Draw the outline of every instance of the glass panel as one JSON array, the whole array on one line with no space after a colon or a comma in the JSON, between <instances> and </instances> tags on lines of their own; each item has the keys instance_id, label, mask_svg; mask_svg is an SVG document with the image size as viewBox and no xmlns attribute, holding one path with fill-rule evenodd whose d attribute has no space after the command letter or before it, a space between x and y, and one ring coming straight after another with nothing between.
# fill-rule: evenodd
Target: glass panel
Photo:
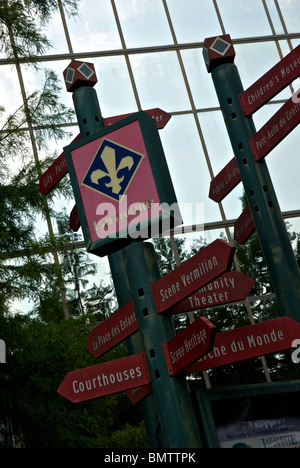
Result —
<instances>
[{"instance_id":1,"label":"glass panel","mask_svg":"<svg viewBox=\"0 0 300 468\"><path fill-rule=\"evenodd\" d=\"M218 0L218 4L224 25L227 33L231 35L232 38L236 38L256 36L267 35L271 34L271 29L266 16L261 0L242 1L238 0Z\"/></svg>"},{"instance_id":2,"label":"glass panel","mask_svg":"<svg viewBox=\"0 0 300 468\"><path fill-rule=\"evenodd\" d=\"M235 62L239 70L244 88L245 90L254 83L273 67L281 60L277 49L275 43L271 42L264 42L262 43L256 43L239 45L235 45L235 49L236 53Z\"/></svg>"},{"instance_id":3,"label":"glass panel","mask_svg":"<svg viewBox=\"0 0 300 468\"><path fill-rule=\"evenodd\" d=\"M210 178L206 162L201 145L194 118L191 114L183 116L173 116L165 128L160 134L171 176L179 204L182 208L182 216L186 225L201 223L201 216L197 215L197 208L200 214L202 209L200 205L204 203L204 222L210 222L221 218L217 204L208 198Z\"/></svg>"},{"instance_id":4,"label":"glass panel","mask_svg":"<svg viewBox=\"0 0 300 468\"><path fill-rule=\"evenodd\" d=\"M163 53L152 53L148 54L131 56L130 59L140 98L143 109L159 107L168 112L182 110L186 110L190 108L190 104L176 53L174 52L165 52Z\"/></svg>"},{"instance_id":5,"label":"glass panel","mask_svg":"<svg viewBox=\"0 0 300 468\"><path fill-rule=\"evenodd\" d=\"M214 174L216 177L222 169L227 165L234 156L229 137L227 133L222 113L219 111L198 114L211 163ZM222 201L227 219L235 219L240 215L242 210L241 203L239 200L243 193L243 187L241 183L234 189ZM209 199L209 195L210 181L209 182L206 194L207 199L213 204L217 206L216 202Z\"/></svg>"},{"instance_id":6,"label":"glass panel","mask_svg":"<svg viewBox=\"0 0 300 468\"><path fill-rule=\"evenodd\" d=\"M167 2L178 43L199 42L203 42L205 38L221 34L221 30L213 4L213 2L205 2L197 0L168 0Z\"/></svg>"},{"instance_id":7,"label":"glass panel","mask_svg":"<svg viewBox=\"0 0 300 468\"><path fill-rule=\"evenodd\" d=\"M299 6L299 2L296 0L279 0L278 3L279 5L284 18L285 24L289 33L299 33L300 29Z\"/></svg>"},{"instance_id":8,"label":"glass panel","mask_svg":"<svg viewBox=\"0 0 300 468\"><path fill-rule=\"evenodd\" d=\"M207 71L202 53L202 49L191 49L189 50L182 50L181 53L194 101L197 109L220 106L219 105L217 97L211 76Z\"/></svg>"},{"instance_id":9,"label":"glass panel","mask_svg":"<svg viewBox=\"0 0 300 468\"><path fill-rule=\"evenodd\" d=\"M121 25L127 47L129 48L167 44L171 44L173 42L162 1L160 0L116 0L116 4Z\"/></svg>"},{"instance_id":10,"label":"glass panel","mask_svg":"<svg viewBox=\"0 0 300 468\"><path fill-rule=\"evenodd\" d=\"M52 16L47 25L40 27L40 33L45 35L50 42L51 42L52 46L47 52L50 53L68 53L68 47L64 31L61 17L59 11Z\"/></svg>"},{"instance_id":11,"label":"glass panel","mask_svg":"<svg viewBox=\"0 0 300 468\"><path fill-rule=\"evenodd\" d=\"M266 0L267 5L271 18L273 25L275 29L276 34L284 34L284 30L281 22L280 19L274 0Z\"/></svg>"},{"instance_id":12,"label":"glass panel","mask_svg":"<svg viewBox=\"0 0 300 468\"><path fill-rule=\"evenodd\" d=\"M0 80L1 96L1 101L0 105L4 107L5 111L4 115L7 116L12 113L16 111L23 103L19 82L15 66L9 65L1 66ZM6 117L1 118L0 116L0 129L6 120Z\"/></svg>"},{"instance_id":13,"label":"glass panel","mask_svg":"<svg viewBox=\"0 0 300 468\"><path fill-rule=\"evenodd\" d=\"M113 12L110 1L108 0L84 0L79 1L79 17L67 19L68 27L72 45L75 52L118 49L122 47Z\"/></svg>"},{"instance_id":14,"label":"glass panel","mask_svg":"<svg viewBox=\"0 0 300 468\"><path fill-rule=\"evenodd\" d=\"M94 61L98 82L95 88L97 92L103 117L111 117L137 111L137 107L125 59L123 56L115 56L96 59Z\"/></svg>"}]
</instances>

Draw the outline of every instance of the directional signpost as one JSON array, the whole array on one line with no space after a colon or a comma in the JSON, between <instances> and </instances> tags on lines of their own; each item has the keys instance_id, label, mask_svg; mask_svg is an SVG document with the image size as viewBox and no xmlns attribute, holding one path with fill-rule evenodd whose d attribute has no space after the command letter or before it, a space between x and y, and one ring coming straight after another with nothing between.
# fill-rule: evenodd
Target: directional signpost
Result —
<instances>
[{"instance_id":1,"label":"directional signpost","mask_svg":"<svg viewBox=\"0 0 300 468\"><path fill-rule=\"evenodd\" d=\"M87 349L90 354L96 359L130 336L139 329L132 300L130 302L114 313L106 320L100 324L93 330L89 334Z\"/></svg>"},{"instance_id":2,"label":"directional signpost","mask_svg":"<svg viewBox=\"0 0 300 468\"><path fill-rule=\"evenodd\" d=\"M189 311L204 309L241 301L246 299L255 283L255 280L238 271L231 271L217 278L212 282L205 286L199 291L173 307L168 312L172 314L178 314L185 313Z\"/></svg>"},{"instance_id":3,"label":"directional signpost","mask_svg":"<svg viewBox=\"0 0 300 468\"><path fill-rule=\"evenodd\" d=\"M140 402L145 398L151 394L152 394L153 390L151 384L146 385L141 387L137 387L126 391L126 394L129 399L133 405L134 405Z\"/></svg>"},{"instance_id":4,"label":"directional signpost","mask_svg":"<svg viewBox=\"0 0 300 468\"><path fill-rule=\"evenodd\" d=\"M134 239L146 239L159 233L160 226L166 224L166 230L183 222L179 210L170 212L169 207L178 206L159 136L153 119L144 112L140 112L124 119L71 145L64 149L75 196L76 204L83 233L88 251L103 256L113 251L124 247Z\"/></svg>"},{"instance_id":5,"label":"directional signpost","mask_svg":"<svg viewBox=\"0 0 300 468\"><path fill-rule=\"evenodd\" d=\"M68 374L59 389L60 394L76 402L142 386L148 387L141 401L146 430L153 447L202 447L202 441L191 397L187 390L184 375L170 380L161 344L168 341L175 335L169 317L157 315L151 285L160 278L153 245L142 240L153 236L153 231L142 231L147 227L155 227L156 234L182 223L180 214L174 207L177 203L158 132L158 126L164 126L169 117L160 112L156 115L142 112L127 116L105 127L94 86L96 79L94 67L86 62L72 61L64 73L67 89L73 93L73 100L80 130L81 140L63 148L73 189L78 213L88 251L98 256L108 255L120 308L115 317L95 329L89 337L88 349L97 356L118 342L111 337L124 327L123 337L133 330L140 331L130 336L128 346L132 356L106 363L83 370L74 371ZM127 313L122 306L132 298L135 310L128 303ZM162 436L157 436L156 428L159 422ZM146 235L135 238L134 233Z\"/></svg>"},{"instance_id":6,"label":"directional signpost","mask_svg":"<svg viewBox=\"0 0 300 468\"><path fill-rule=\"evenodd\" d=\"M174 270L156 282L152 284L152 288L155 302L158 314L166 311L192 294L199 289L212 281L227 271L231 266L235 250L233 246L218 238L208 246L201 250L191 258L184 262Z\"/></svg>"},{"instance_id":7,"label":"directional signpost","mask_svg":"<svg viewBox=\"0 0 300 468\"><path fill-rule=\"evenodd\" d=\"M280 109L250 140L250 144L254 157L255 161L259 161L272 151L300 122L300 102L294 102L294 98L292 97ZM300 63L299 65L299 71L300 69Z\"/></svg>"},{"instance_id":8,"label":"directional signpost","mask_svg":"<svg viewBox=\"0 0 300 468\"><path fill-rule=\"evenodd\" d=\"M60 181L65 177L68 172L67 163L66 165L64 151L45 172L40 178L39 189L40 193L46 195L55 188ZM156 124L158 129L163 129L169 121L171 117L170 114L158 108L147 110L144 112L152 117ZM134 114L129 112L129 114L106 118L103 118L103 127L105 128L124 119L126 117L132 116ZM81 139L81 135L79 134L72 140L71 144Z\"/></svg>"},{"instance_id":9,"label":"directional signpost","mask_svg":"<svg viewBox=\"0 0 300 468\"><path fill-rule=\"evenodd\" d=\"M40 179L39 188L39 192L46 195L52 191L57 185L66 175L68 172L67 164L66 164L64 152L63 151L60 155L45 172ZM72 141L72 144L80 139L80 135L77 135Z\"/></svg>"},{"instance_id":10,"label":"directional signpost","mask_svg":"<svg viewBox=\"0 0 300 468\"><path fill-rule=\"evenodd\" d=\"M287 317L282 317L276 319L216 334L214 344L213 350L184 370L188 374L198 372L244 360L261 356L291 348L294 340L299 338L300 334L300 324Z\"/></svg>"},{"instance_id":11,"label":"directional signpost","mask_svg":"<svg viewBox=\"0 0 300 468\"><path fill-rule=\"evenodd\" d=\"M249 116L254 113L275 96L300 76L300 44L270 70L245 91L239 95L239 97L242 109L245 116Z\"/></svg>"},{"instance_id":12,"label":"directional signpost","mask_svg":"<svg viewBox=\"0 0 300 468\"><path fill-rule=\"evenodd\" d=\"M247 205L243 212L240 216L236 221L234 225L234 238L235 240L239 245L243 245L250 237L255 230L255 227L252 215L250 209L249 205Z\"/></svg>"},{"instance_id":13,"label":"directional signpost","mask_svg":"<svg viewBox=\"0 0 300 468\"><path fill-rule=\"evenodd\" d=\"M258 82L245 92L237 69L234 63L235 53L232 41L229 35L224 35L205 39L203 53L208 72L211 73L241 178L255 227L269 271L272 283L282 314L300 322L300 273L268 169L264 160L265 150L275 147L299 121L300 109L299 104L291 100L281 109L262 131L257 133L251 115L255 111L296 78L300 75L300 50L299 46ZM255 161L255 150L259 159L259 163Z\"/></svg>"},{"instance_id":14,"label":"directional signpost","mask_svg":"<svg viewBox=\"0 0 300 468\"><path fill-rule=\"evenodd\" d=\"M114 393L121 392L132 388L149 384L150 380L145 354L141 354L119 359L85 368L72 371L68 373L58 389L58 393L74 403L78 403L84 401L101 397Z\"/></svg>"},{"instance_id":15,"label":"directional signpost","mask_svg":"<svg viewBox=\"0 0 300 468\"><path fill-rule=\"evenodd\" d=\"M216 202L220 202L242 181L240 176L238 166L234 157L223 169L211 182L210 186L209 197Z\"/></svg>"},{"instance_id":16,"label":"directional signpost","mask_svg":"<svg viewBox=\"0 0 300 468\"><path fill-rule=\"evenodd\" d=\"M172 376L181 371L201 356L202 356L212 349L216 332L216 327L208 320L204 317L200 317L191 324L171 340L168 342L163 344L163 348L168 369L169 374Z\"/></svg>"}]
</instances>

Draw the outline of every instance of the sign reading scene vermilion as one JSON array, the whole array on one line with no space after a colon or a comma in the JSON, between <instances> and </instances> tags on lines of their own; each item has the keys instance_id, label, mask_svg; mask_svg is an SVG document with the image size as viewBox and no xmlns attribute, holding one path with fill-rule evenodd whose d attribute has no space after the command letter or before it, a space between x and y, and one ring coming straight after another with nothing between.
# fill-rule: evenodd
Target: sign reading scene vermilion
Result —
<instances>
[{"instance_id":1,"label":"sign reading scene vermilion","mask_svg":"<svg viewBox=\"0 0 300 468\"><path fill-rule=\"evenodd\" d=\"M173 307L168 311L172 314L181 314L190 311L213 307L244 300L248 295L256 281L241 272L237 271L231 271L215 279L213 282L206 285L199 291Z\"/></svg>"},{"instance_id":2,"label":"sign reading scene vermilion","mask_svg":"<svg viewBox=\"0 0 300 468\"><path fill-rule=\"evenodd\" d=\"M230 267L232 262L235 250L234 246L220 239L218 239L207 246L192 257L184 262L174 270L162 278L151 285L158 314L162 313L192 294L203 286L210 282L227 271Z\"/></svg>"}]
</instances>

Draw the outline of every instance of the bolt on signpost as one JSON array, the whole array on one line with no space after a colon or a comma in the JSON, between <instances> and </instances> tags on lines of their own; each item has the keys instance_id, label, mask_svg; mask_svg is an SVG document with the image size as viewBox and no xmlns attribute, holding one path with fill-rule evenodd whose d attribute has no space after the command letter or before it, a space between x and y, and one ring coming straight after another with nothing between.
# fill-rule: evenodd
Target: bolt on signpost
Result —
<instances>
[{"instance_id":1,"label":"bolt on signpost","mask_svg":"<svg viewBox=\"0 0 300 468\"><path fill-rule=\"evenodd\" d=\"M281 69L292 68L289 64L297 62L296 73L292 74L291 80L295 79L300 74L300 52L299 48L275 67L256 84L255 89L262 92L250 92L248 103L255 102L256 108L249 110L241 107L242 98L245 94L237 68L234 63L235 52L229 35L207 38L204 43L203 53L208 72L211 73L235 156L241 179L243 184L254 223L269 270L274 290L276 294L282 315L286 315L300 323L300 278L299 269L292 248L265 160L260 155L270 151L270 146L266 144L267 151L261 151L256 157L256 161L252 150L256 140L256 130L250 113L260 107L269 100L288 84L290 79L280 72ZM273 147L296 126L296 116L300 114L290 111L293 107L290 101L287 105L288 115L292 120L292 125L288 129L288 121L285 128L278 127L279 136L270 137ZM261 146L268 141L262 137ZM277 86L274 81L280 81Z\"/></svg>"},{"instance_id":2,"label":"bolt on signpost","mask_svg":"<svg viewBox=\"0 0 300 468\"><path fill-rule=\"evenodd\" d=\"M152 118L143 112L137 112L105 129L96 93L93 87L97 81L93 64L73 61L64 73L67 90L73 93L73 100L82 139L64 148L64 152L75 196L79 219L88 251L99 256L108 255L120 308L132 299L144 350L135 351L141 344L133 345L135 355L129 359L137 359L137 363L117 362L119 375L126 381L123 390L132 388L134 381L143 386L149 385L148 370L151 379L155 404L158 410L165 447L203 447L194 410L184 377L173 379L169 377L163 353L162 344L174 337L169 317L157 315L151 285L160 278L153 245L149 243L136 242L158 233L166 220L169 228L182 223L180 212L166 209L177 202L166 163L156 124ZM109 377L112 385L103 389L106 379L102 375L113 375L113 362L108 364L108 370L103 370L96 366L67 376L60 389L61 393L77 401L77 397L84 399L93 395L104 395L106 390L114 392L114 377ZM153 422L154 408L148 409L149 427ZM96 388L89 393L90 381ZM134 373L130 383L126 378ZM108 330L104 333L108 341ZM145 357L147 365L142 366Z\"/></svg>"}]
</instances>

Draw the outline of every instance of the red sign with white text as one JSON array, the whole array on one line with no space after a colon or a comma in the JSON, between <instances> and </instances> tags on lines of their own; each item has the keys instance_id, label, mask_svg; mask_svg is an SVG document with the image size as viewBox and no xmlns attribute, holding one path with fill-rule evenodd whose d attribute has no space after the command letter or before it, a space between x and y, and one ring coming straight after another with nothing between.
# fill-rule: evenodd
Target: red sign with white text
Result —
<instances>
[{"instance_id":1,"label":"red sign with white text","mask_svg":"<svg viewBox=\"0 0 300 468\"><path fill-rule=\"evenodd\" d=\"M215 178L211 182L210 186L209 197L216 202L221 202L225 197L228 194L241 182L241 178L235 157L233 158Z\"/></svg>"},{"instance_id":2,"label":"red sign with white text","mask_svg":"<svg viewBox=\"0 0 300 468\"><path fill-rule=\"evenodd\" d=\"M171 272L151 285L158 314L162 313L192 294L199 289L212 281L230 269L235 250L234 246L218 238L208 246L201 250L191 258L185 261Z\"/></svg>"},{"instance_id":3,"label":"red sign with white text","mask_svg":"<svg viewBox=\"0 0 300 468\"><path fill-rule=\"evenodd\" d=\"M68 172L67 164L66 163L64 153L62 153L47 170L41 177L39 185L39 190L43 195L47 195L50 191L54 189L56 186ZM145 112L152 117L155 121L158 129L163 129L172 116L159 108L154 109L146 110ZM117 122L129 116L134 114L132 113L129 114L123 115L107 118L103 118L103 124L104 128ZM80 140L81 136L79 133L71 143Z\"/></svg>"},{"instance_id":4,"label":"red sign with white text","mask_svg":"<svg viewBox=\"0 0 300 468\"><path fill-rule=\"evenodd\" d=\"M152 384L149 384L144 386L131 389L126 391L126 395L133 405L134 405L141 401L153 392Z\"/></svg>"},{"instance_id":5,"label":"red sign with white text","mask_svg":"<svg viewBox=\"0 0 300 468\"><path fill-rule=\"evenodd\" d=\"M57 392L64 397L74 403L77 403L123 391L140 386L146 385L150 383L150 378L145 353L131 356L99 364L89 367L69 372L61 384Z\"/></svg>"},{"instance_id":6,"label":"red sign with white text","mask_svg":"<svg viewBox=\"0 0 300 468\"><path fill-rule=\"evenodd\" d=\"M179 314L191 311L213 307L240 301L245 300L255 283L255 280L238 271L231 271L217 278L212 282L203 287L200 291L189 297L172 308L168 311L172 314Z\"/></svg>"},{"instance_id":7,"label":"red sign with white text","mask_svg":"<svg viewBox=\"0 0 300 468\"><path fill-rule=\"evenodd\" d=\"M272 151L300 122L300 102L295 102L294 97L291 97L280 109L253 137L249 139L250 144L254 157L254 161L259 161Z\"/></svg>"},{"instance_id":8,"label":"red sign with white text","mask_svg":"<svg viewBox=\"0 0 300 468\"><path fill-rule=\"evenodd\" d=\"M153 108L155 109L146 110L145 112L153 118L156 124L158 129L163 129L169 121L172 115L164 111L159 108ZM133 115L133 113L129 113L129 114L120 115L115 117L103 118L103 123L104 127L106 127L120 121L121 120L132 115Z\"/></svg>"},{"instance_id":9,"label":"red sign with white text","mask_svg":"<svg viewBox=\"0 0 300 468\"><path fill-rule=\"evenodd\" d=\"M209 320L204 317L200 317L192 323L190 325L168 342L163 344L163 349L168 369L169 375L173 375L179 372L212 349L216 332L216 328Z\"/></svg>"},{"instance_id":10,"label":"red sign with white text","mask_svg":"<svg viewBox=\"0 0 300 468\"><path fill-rule=\"evenodd\" d=\"M90 332L89 334L87 346L87 351L95 358L99 357L108 351L131 335L136 332L139 328L134 308L133 302L131 300L130 302L118 310L107 319Z\"/></svg>"},{"instance_id":11,"label":"red sign with white text","mask_svg":"<svg viewBox=\"0 0 300 468\"><path fill-rule=\"evenodd\" d=\"M60 155L53 163L45 172L40 178L39 187L39 192L43 194L43 195L47 195L50 191L54 189L59 182L63 179L68 172L67 164L66 164L64 152L60 154ZM78 135L72 140L72 144L80 139L80 135Z\"/></svg>"},{"instance_id":12,"label":"red sign with white text","mask_svg":"<svg viewBox=\"0 0 300 468\"><path fill-rule=\"evenodd\" d=\"M185 370L186 374L194 373L244 360L261 356L291 348L294 340L300 338L300 324L287 317L282 317L276 319L216 334L213 349L199 360L190 366Z\"/></svg>"},{"instance_id":13,"label":"red sign with white text","mask_svg":"<svg viewBox=\"0 0 300 468\"><path fill-rule=\"evenodd\" d=\"M247 116L251 115L296 79L300 76L300 44L270 70L244 92L239 97L244 114Z\"/></svg>"},{"instance_id":14,"label":"red sign with white text","mask_svg":"<svg viewBox=\"0 0 300 468\"><path fill-rule=\"evenodd\" d=\"M249 205L247 205L247 206L243 212L240 216L236 221L234 225L234 238L235 240L239 245L243 245L249 238L255 230L255 226Z\"/></svg>"}]
</instances>

